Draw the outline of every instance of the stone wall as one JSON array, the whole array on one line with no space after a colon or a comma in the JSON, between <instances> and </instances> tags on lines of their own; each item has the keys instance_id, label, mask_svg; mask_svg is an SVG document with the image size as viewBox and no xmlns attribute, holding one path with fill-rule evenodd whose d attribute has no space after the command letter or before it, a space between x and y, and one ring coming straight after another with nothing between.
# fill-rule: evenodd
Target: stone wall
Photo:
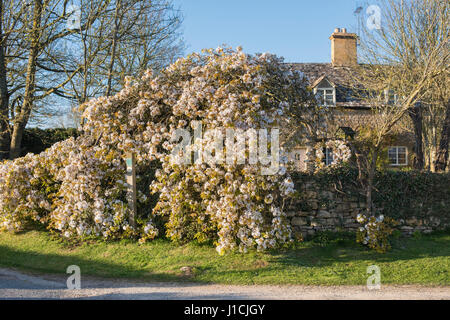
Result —
<instances>
[{"instance_id":1,"label":"stone wall","mask_svg":"<svg viewBox=\"0 0 450 320\"><path fill-rule=\"evenodd\" d=\"M354 196L332 188L325 189L315 182L311 181L303 182L295 186L299 192L299 196L288 204L287 209L287 213L294 231L297 235L301 234L305 238L310 237L319 231L341 231L354 232L361 226L356 220L357 215L361 213L365 213L366 207L365 199L362 197ZM424 233L428 233L435 230L445 229L450 227L450 206L447 214L437 216L431 211L424 207L422 217L417 217L412 215L400 218L394 217L399 223L398 229L405 234L412 234L417 231ZM379 210L380 214L390 215L381 208Z\"/></svg>"}]
</instances>

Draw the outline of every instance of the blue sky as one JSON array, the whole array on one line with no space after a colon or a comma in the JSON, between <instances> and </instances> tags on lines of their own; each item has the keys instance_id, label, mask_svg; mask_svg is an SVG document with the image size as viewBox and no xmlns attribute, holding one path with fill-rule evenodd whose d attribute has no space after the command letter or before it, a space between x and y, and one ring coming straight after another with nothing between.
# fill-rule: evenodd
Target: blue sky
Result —
<instances>
[{"instance_id":1,"label":"blue sky","mask_svg":"<svg viewBox=\"0 0 450 320\"><path fill-rule=\"evenodd\" d=\"M331 58L329 37L336 27L346 27L351 32L356 32L357 20L353 12L361 1L353 0L319 0L313 1L301 0L174 0L174 4L182 10L184 17L183 33L185 41L188 47L186 53L199 51L203 48L215 48L221 44L225 44L235 47L241 45L247 53L268 52L285 57L286 62L329 62Z\"/></svg>"}]
</instances>

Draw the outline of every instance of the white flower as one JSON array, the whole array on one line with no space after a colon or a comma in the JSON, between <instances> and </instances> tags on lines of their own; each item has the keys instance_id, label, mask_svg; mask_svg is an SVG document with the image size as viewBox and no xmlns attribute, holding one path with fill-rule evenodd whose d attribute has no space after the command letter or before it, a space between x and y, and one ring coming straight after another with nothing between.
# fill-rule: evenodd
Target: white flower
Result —
<instances>
[{"instance_id":1,"label":"white flower","mask_svg":"<svg viewBox=\"0 0 450 320\"><path fill-rule=\"evenodd\" d=\"M271 204L273 201L273 196L270 194L266 196L264 200L266 204Z\"/></svg>"}]
</instances>

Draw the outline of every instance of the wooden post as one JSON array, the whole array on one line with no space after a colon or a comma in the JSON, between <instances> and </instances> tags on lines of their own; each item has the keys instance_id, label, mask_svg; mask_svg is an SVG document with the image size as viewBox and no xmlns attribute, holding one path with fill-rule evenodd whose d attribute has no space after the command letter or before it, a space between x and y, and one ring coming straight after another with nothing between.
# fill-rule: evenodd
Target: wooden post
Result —
<instances>
[{"instance_id":1,"label":"wooden post","mask_svg":"<svg viewBox=\"0 0 450 320\"><path fill-rule=\"evenodd\" d=\"M127 167L126 174L126 180L128 187L127 193L127 197L128 203L131 209L131 214L129 220L130 225L134 228L136 227L137 206L136 193L137 192L136 187L136 177L135 158L132 153L126 153L125 157Z\"/></svg>"}]
</instances>

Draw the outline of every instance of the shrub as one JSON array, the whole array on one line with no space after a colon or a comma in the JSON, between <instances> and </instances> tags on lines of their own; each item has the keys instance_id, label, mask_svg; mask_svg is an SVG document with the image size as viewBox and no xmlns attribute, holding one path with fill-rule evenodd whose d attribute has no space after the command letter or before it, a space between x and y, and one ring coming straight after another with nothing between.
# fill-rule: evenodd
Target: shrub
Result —
<instances>
[{"instance_id":1,"label":"shrub","mask_svg":"<svg viewBox=\"0 0 450 320\"><path fill-rule=\"evenodd\" d=\"M372 216L368 217L360 214L357 218L358 222L363 225L357 232L357 242L365 245L372 249L373 249L380 253L384 253L390 250L391 246L389 241L389 237L393 234L394 230L393 227L397 225L397 222L393 219L382 215L376 218Z\"/></svg>"},{"instance_id":2,"label":"shrub","mask_svg":"<svg viewBox=\"0 0 450 320\"><path fill-rule=\"evenodd\" d=\"M42 166L39 158L30 155L12 162L3 162L0 166L0 230L17 231L22 230L28 221L45 221L47 215L50 210L50 204L48 201L48 194L51 193L51 186L47 185L45 180L46 171Z\"/></svg>"}]
</instances>

